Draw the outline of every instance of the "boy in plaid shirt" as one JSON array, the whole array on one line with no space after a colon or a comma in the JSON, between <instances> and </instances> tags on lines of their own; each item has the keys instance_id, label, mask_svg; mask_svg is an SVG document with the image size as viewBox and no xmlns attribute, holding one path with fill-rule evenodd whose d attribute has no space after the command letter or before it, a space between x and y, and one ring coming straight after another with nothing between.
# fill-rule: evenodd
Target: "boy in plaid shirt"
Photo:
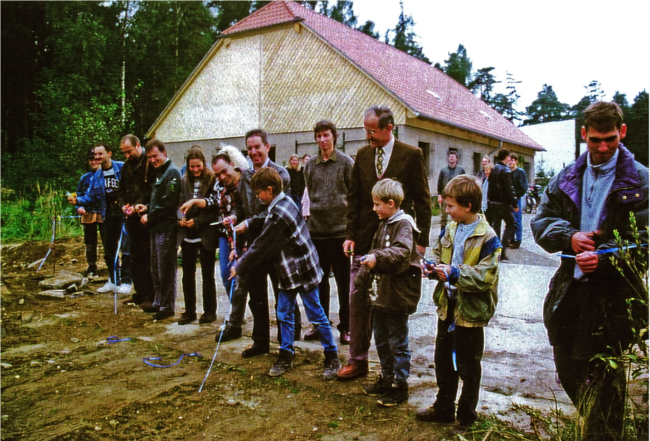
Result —
<instances>
[{"instance_id":1,"label":"boy in plaid shirt","mask_svg":"<svg viewBox=\"0 0 650 441\"><path fill-rule=\"evenodd\" d=\"M311 323L319 330L318 334L324 349L325 358L323 378L334 379L340 367L337 349L331 330L330 324L319 301L318 285L324 273L319 266L318 256L300 211L292 200L282 192L282 179L276 170L264 166L252 176L251 186L257 197L269 209L266 218L253 218L247 228L257 228L263 222L262 233L257 237L248 250L231 270L231 278L238 274L244 277L254 277L256 267L273 260L278 276L279 293L277 317L282 338L279 358L269 372L270 376L279 376L292 367L292 361L294 357L294 312L297 294L301 296L305 311Z\"/></svg>"}]
</instances>

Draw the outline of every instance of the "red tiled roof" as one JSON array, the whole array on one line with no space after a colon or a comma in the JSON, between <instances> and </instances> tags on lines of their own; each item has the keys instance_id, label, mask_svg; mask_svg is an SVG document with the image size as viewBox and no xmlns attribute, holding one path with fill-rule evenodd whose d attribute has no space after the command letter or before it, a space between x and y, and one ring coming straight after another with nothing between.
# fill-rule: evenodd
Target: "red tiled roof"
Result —
<instances>
[{"instance_id":1,"label":"red tiled roof","mask_svg":"<svg viewBox=\"0 0 650 441\"><path fill-rule=\"evenodd\" d=\"M509 121L473 94L463 86L436 68L372 37L291 1L276 0L225 30L222 34L232 34L302 19L302 23L319 36L349 60L360 68L413 111L423 117L498 139L539 150L545 149L517 128Z\"/></svg>"}]
</instances>

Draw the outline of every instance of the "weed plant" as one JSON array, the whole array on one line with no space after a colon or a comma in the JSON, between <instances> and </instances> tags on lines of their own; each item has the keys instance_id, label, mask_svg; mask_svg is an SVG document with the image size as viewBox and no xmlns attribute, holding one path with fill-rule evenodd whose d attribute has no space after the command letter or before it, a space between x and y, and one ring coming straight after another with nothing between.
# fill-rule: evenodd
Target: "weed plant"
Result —
<instances>
[{"instance_id":1,"label":"weed plant","mask_svg":"<svg viewBox=\"0 0 650 441\"><path fill-rule=\"evenodd\" d=\"M36 182L32 192L23 196L16 196L10 189L2 188L0 234L4 243L11 242L19 242L29 240L50 241L53 233L53 219L56 219L56 237L70 237L82 234L82 230L78 218L70 218L66 216L76 216L77 214L74 206L68 204L65 191L54 189L47 183L43 188Z\"/></svg>"}]
</instances>

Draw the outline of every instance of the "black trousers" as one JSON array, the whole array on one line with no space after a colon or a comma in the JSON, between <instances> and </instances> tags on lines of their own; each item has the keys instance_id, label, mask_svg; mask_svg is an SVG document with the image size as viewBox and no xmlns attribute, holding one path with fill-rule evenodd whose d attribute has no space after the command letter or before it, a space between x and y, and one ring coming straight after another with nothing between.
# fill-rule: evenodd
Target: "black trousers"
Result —
<instances>
[{"instance_id":1,"label":"black trousers","mask_svg":"<svg viewBox=\"0 0 650 441\"><path fill-rule=\"evenodd\" d=\"M489 208L488 209L491 213L492 221L491 226L495 232L500 238L504 248L501 255L505 255L505 249L511 241L514 241L515 221L513 213L513 209L510 205L504 204L500 204L488 203ZM506 224L502 235L501 230L502 221Z\"/></svg>"},{"instance_id":2,"label":"black trousers","mask_svg":"<svg viewBox=\"0 0 650 441\"><path fill-rule=\"evenodd\" d=\"M98 228L101 224L93 222L93 223L82 224L84 232L84 242L86 249L86 258L88 265L87 271L95 273L97 272L97 257L98 235Z\"/></svg>"},{"instance_id":3,"label":"black trousers","mask_svg":"<svg viewBox=\"0 0 650 441\"><path fill-rule=\"evenodd\" d=\"M135 293L133 296L137 301L148 301L153 302L154 298L154 292L151 268L150 243L150 235L145 225L140 222L140 217L135 214L126 219L126 230L130 240L132 264L131 269L133 282Z\"/></svg>"},{"instance_id":4,"label":"black trousers","mask_svg":"<svg viewBox=\"0 0 650 441\"><path fill-rule=\"evenodd\" d=\"M331 239L312 239L318 254L320 265L324 273L321 281L319 285L319 299L327 317L330 318L330 290L329 269L332 268L337 286L339 305L339 318L340 322L337 328L341 332L348 332L350 328L350 301L349 297L350 285L350 259L344 254L343 247L344 238L333 238Z\"/></svg>"},{"instance_id":5,"label":"black trousers","mask_svg":"<svg viewBox=\"0 0 650 441\"><path fill-rule=\"evenodd\" d=\"M624 423L626 378L623 368L611 369L601 359L589 360L599 353L608 353L612 355L620 355L621 338L613 337L608 333L613 327L607 323L612 320L622 323L626 321L624 317L610 318L603 317L600 312L597 290L608 289L593 282L581 283L573 282L553 315L552 340L556 369L563 388L583 418L582 440L617 440L622 438ZM606 306L609 313L614 309L611 304Z\"/></svg>"},{"instance_id":6,"label":"black trousers","mask_svg":"<svg viewBox=\"0 0 650 441\"><path fill-rule=\"evenodd\" d=\"M204 313L216 313L217 303L216 293L215 270L216 259L214 249L210 250L204 247L201 242L193 243L183 241L181 244L183 255L182 264L183 274L182 281L186 312L192 313L196 313L196 277L197 257L200 255L202 278L202 289L203 307Z\"/></svg>"},{"instance_id":7,"label":"black trousers","mask_svg":"<svg viewBox=\"0 0 650 441\"><path fill-rule=\"evenodd\" d=\"M478 403L482 370L481 364L484 348L484 327L467 327L455 326L455 331L448 331L453 321L453 308L450 308L447 319L443 321L438 319L435 353L434 355L436 376L439 390L438 391L434 408L453 416L455 401L459 385L459 379L463 381L463 385L458 405L457 420L471 422L477 419L476 408ZM457 371L454 367L453 356L454 347L456 354L456 363Z\"/></svg>"}]
</instances>

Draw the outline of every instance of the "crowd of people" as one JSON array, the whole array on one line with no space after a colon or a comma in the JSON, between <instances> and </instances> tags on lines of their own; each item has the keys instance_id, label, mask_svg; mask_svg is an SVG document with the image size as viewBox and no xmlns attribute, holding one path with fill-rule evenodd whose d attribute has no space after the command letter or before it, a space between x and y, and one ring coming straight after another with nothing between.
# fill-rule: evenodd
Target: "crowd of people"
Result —
<instances>
[{"instance_id":1,"label":"crowd of people","mask_svg":"<svg viewBox=\"0 0 650 441\"><path fill-rule=\"evenodd\" d=\"M101 235L110 280L97 291L130 294L123 302L136 304L159 321L175 316L177 251L182 250L182 281L185 309L177 323L183 325L197 321L196 265L201 262L203 311L198 323L217 321L216 249L221 279L230 301L227 323L215 339L224 342L240 338L247 303L253 316L252 345L241 354L245 359L270 352L268 276L274 291L280 353L268 375L278 376L291 369L295 353L294 342L302 337L300 309L295 299L300 296L311 328L304 333L304 340L320 340L325 355L323 378L346 380L366 375L372 336L380 359L381 373L363 392L378 399L380 405L390 407L408 401L410 361L408 316L417 310L424 276L438 281L433 296L438 313L434 360L438 391L434 405L416 412L417 420L470 426L477 418L485 328L496 311L500 262L506 259L506 248L519 248L522 241L522 200L529 185L516 153L500 148L494 162L484 156L478 176L469 176L458 163L460 152L452 149L437 181L437 201L442 207L440 232L434 236L431 260L424 257L430 242L432 200L422 150L397 140L392 133L396 123L390 108L374 105L365 112L363 122L368 144L358 150L355 160L336 147L338 135L335 123L324 119L314 125L317 154L290 157L286 168L271 161L268 134L259 128L245 134L247 159L235 147L223 147L208 164L200 145L188 150L183 175L167 156L165 144L153 138L143 149L137 137L127 134L119 145L127 161L113 161L110 147L99 143L87 155L92 171L84 175L69 202L76 205L84 228L89 277L97 274L97 228ZM614 229L629 239L628 212L636 213L638 225L647 225L647 171L620 142L627 132L620 109L615 103L597 103L587 108L582 132L588 150L550 182L531 226L537 243L549 252L563 251L567 255L551 285L544 316L562 385L588 423L590 439L615 439L622 420L620 380L594 361L593 354L608 350L619 351L630 341L626 299L631 297L606 257L599 257L595 250L612 247ZM339 306L338 345L330 312L330 273L336 282ZM583 397L595 394L586 386L596 376L607 385L588 410ZM350 346L347 361L342 367L339 357L339 345ZM463 389L456 405L460 379Z\"/></svg>"}]
</instances>

